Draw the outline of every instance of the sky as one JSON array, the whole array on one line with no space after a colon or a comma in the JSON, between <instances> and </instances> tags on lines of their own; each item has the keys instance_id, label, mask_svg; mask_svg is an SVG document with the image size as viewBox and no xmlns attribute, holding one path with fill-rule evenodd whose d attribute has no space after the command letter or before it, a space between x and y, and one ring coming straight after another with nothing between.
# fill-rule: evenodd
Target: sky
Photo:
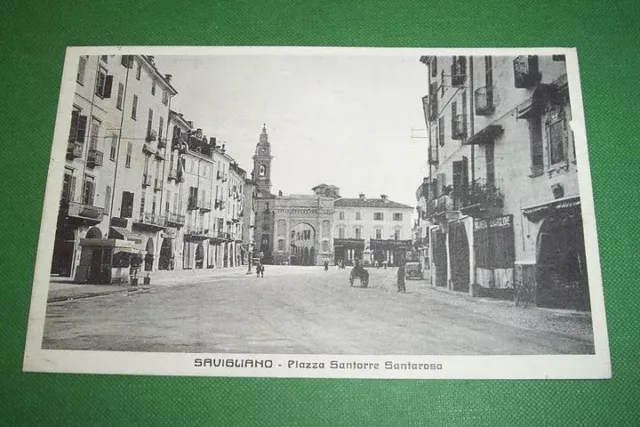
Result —
<instances>
[{"instance_id":1,"label":"sky","mask_svg":"<svg viewBox=\"0 0 640 427\"><path fill-rule=\"evenodd\" d=\"M206 135L226 143L227 151L249 173L253 167L252 155L265 122L272 151L272 192L276 194L280 190L285 194L310 194L313 186L323 183L339 186L342 197L357 197L361 192L371 198L387 194L391 200L415 206L415 192L427 172L427 143L421 98L427 91L427 70L417 57L388 56L383 54L372 56L316 55L248 55L154 56L160 73L173 75L171 83L178 91L171 104L172 109L181 113Z\"/></svg>"}]
</instances>

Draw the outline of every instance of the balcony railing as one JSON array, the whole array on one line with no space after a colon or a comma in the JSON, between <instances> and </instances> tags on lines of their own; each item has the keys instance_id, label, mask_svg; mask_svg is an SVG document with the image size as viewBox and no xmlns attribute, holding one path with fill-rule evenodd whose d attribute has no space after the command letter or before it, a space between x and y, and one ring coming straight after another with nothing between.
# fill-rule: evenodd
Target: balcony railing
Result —
<instances>
[{"instance_id":1,"label":"balcony railing","mask_svg":"<svg viewBox=\"0 0 640 427\"><path fill-rule=\"evenodd\" d=\"M152 142L156 140L157 138L157 132L154 130L149 130L147 133L145 140L148 142Z\"/></svg>"},{"instance_id":2,"label":"balcony railing","mask_svg":"<svg viewBox=\"0 0 640 427\"><path fill-rule=\"evenodd\" d=\"M183 215L175 213L169 213L166 215L167 219L167 225L170 226L176 227L180 227L184 226L185 222L185 215Z\"/></svg>"},{"instance_id":3,"label":"balcony railing","mask_svg":"<svg viewBox=\"0 0 640 427\"><path fill-rule=\"evenodd\" d=\"M152 183L152 179L151 175L147 174L143 174L142 186L145 187L147 187L151 185Z\"/></svg>"},{"instance_id":4,"label":"balcony railing","mask_svg":"<svg viewBox=\"0 0 640 427\"><path fill-rule=\"evenodd\" d=\"M203 212L208 212L212 210L212 206L211 199L202 199L202 201L200 203L200 210Z\"/></svg>"},{"instance_id":5,"label":"balcony railing","mask_svg":"<svg viewBox=\"0 0 640 427\"><path fill-rule=\"evenodd\" d=\"M458 210L457 206L458 202L448 195L443 195L435 199L428 200L427 203L425 212L426 216L431 217Z\"/></svg>"},{"instance_id":6,"label":"balcony railing","mask_svg":"<svg viewBox=\"0 0 640 427\"><path fill-rule=\"evenodd\" d=\"M494 101L494 90L492 86L487 86L476 89L475 94L475 111L476 115L484 116L489 115L493 113L495 108Z\"/></svg>"},{"instance_id":7,"label":"balcony railing","mask_svg":"<svg viewBox=\"0 0 640 427\"><path fill-rule=\"evenodd\" d=\"M197 197L191 196L190 196L188 200L188 207L187 205L188 210L196 210L200 208L200 202Z\"/></svg>"},{"instance_id":8,"label":"balcony railing","mask_svg":"<svg viewBox=\"0 0 640 427\"><path fill-rule=\"evenodd\" d=\"M93 223L96 224L102 221L104 214L104 208L77 202L67 202L67 216L84 220L89 223Z\"/></svg>"},{"instance_id":9,"label":"balcony railing","mask_svg":"<svg viewBox=\"0 0 640 427\"><path fill-rule=\"evenodd\" d=\"M167 227L167 217L153 213L147 212L143 212L136 217L133 222L134 225L141 225L148 226L154 228L158 228L162 229Z\"/></svg>"},{"instance_id":10,"label":"balcony railing","mask_svg":"<svg viewBox=\"0 0 640 427\"><path fill-rule=\"evenodd\" d=\"M165 138L159 138L158 141L157 145L158 149L162 149L166 147L167 143L167 139Z\"/></svg>"},{"instance_id":11,"label":"balcony railing","mask_svg":"<svg viewBox=\"0 0 640 427\"><path fill-rule=\"evenodd\" d=\"M224 208L224 202L220 199L216 199L215 201L214 208L216 209L223 210Z\"/></svg>"},{"instance_id":12,"label":"balcony railing","mask_svg":"<svg viewBox=\"0 0 640 427\"><path fill-rule=\"evenodd\" d=\"M538 57L535 55L523 55L517 57L513 62L515 88L530 88L536 85L539 81L541 77L538 68Z\"/></svg>"},{"instance_id":13,"label":"balcony railing","mask_svg":"<svg viewBox=\"0 0 640 427\"><path fill-rule=\"evenodd\" d=\"M482 216L489 213L496 213L504 206L504 196L501 191L500 185L494 182L490 183L483 179L478 179L472 183L466 194L463 198L463 212L471 216Z\"/></svg>"},{"instance_id":14,"label":"balcony railing","mask_svg":"<svg viewBox=\"0 0 640 427\"><path fill-rule=\"evenodd\" d=\"M177 173L175 169L171 169L169 172L168 176L168 180L176 180L177 182L178 176L177 178Z\"/></svg>"},{"instance_id":15,"label":"balcony railing","mask_svg":"<svg viewBox=\"0 0 640 427\"><path fill-rule=\"evenodd\" d=\"M207 229L201 226L190 226L185 229L185 234L192 238L198 238L205 239L211 237L209 231L209 229Z\"/></svg>"},{"instance_id":16,"label":"balcony railing","mask_svg":"<svg viewBox=\"0 0 640 427\"><path fill-rule=\"evenodd\" d=\"M452 139L457 140L466 138L467 133L466 124L466 114L459 114L452 117Z\"/></svg>"},{"instance_id":17,"label":"balcony railing","mask_svg":"<svg viewBox=\"0 0 640 427\"><path fill-rule=\"evenodd\" d=\"M150 155L155 153L155 151L151 145L150 143L146 142L143 145L142 149L144 153L149 154L151 154Z\"/></svg>"},{"instance_id":18,"label":"balcony railing","mask_svg":"<svg viewBox=\"0 0 640 427\"><path fill-rule=\"evenodd\" d=\"M436 165L439 163L438 154L438 148L436 144L429 146L428 154L428 158L429 164Z\"/></svg>"},{"instance_id":19,"label":"balcony railing","mask_svg":"<svg viewBox=\"0 0 640 427\"><path fill-rule=\"evenodd\" d=\"M161 179L157 178L155 178L154 181L154 191L162 191L162 183Z\"/></svg>"},{"instance_id":20,"label":"balcony railing","mask_svg":"<svg viewBox=\"0 0 640 427\"><path fill-rule=\"evenodd\" d=\"M88 153L88 166L91 167L102 166L103 164L103 152L94 149L90 149Z\"/></svg>"},{"instance_id":21,"label":"balcony railing","mask_svg":"<svg viewBox=\"0 0 640 427\"><path fill-rule=\"evenodd\" d=\"M231 236L230 233L226 232L222 232L220 231L218 232L217 233L217 237L220 239L230 240Z\"/></svg>"},{"instance_id":22,"label":"balcony railing","mask_svg":"<svg viewBox=\"0 0 640 427\"><path fill-rule=\"evenodd\" d=\"M82 157L83 151L83 144L78 142L68 142L67 156L72 159L74 158L78 158Z\"/></svg>"}]
</instances>

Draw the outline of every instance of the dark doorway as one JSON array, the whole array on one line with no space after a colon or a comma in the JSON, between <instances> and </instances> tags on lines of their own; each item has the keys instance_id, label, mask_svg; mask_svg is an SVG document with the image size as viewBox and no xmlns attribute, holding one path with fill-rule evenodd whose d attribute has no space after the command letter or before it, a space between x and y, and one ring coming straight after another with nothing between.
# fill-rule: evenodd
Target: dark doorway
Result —
<instances>
[{"instance_id":1,"label":"dark doorway","mask_svg":"<svg viewBox=\"0 0 640 427\"><path fill-rule=\"evenodd\" d=\"M447 274L448 270L447 265L446 238L445 234L441 230L437 229L432 231L433 253L433 262L436 270L435 275L436 276L435 285L439 287L447 287Z\"/></svg>"},{"instance_id":2,"label":"dark doorway","mask_svg":"<svg viewBox=\"0 0 640 427\"><path fill-rule=\"evenodd\" d=\"M451 266L452 286L454 291L469 292L470 275L469 271L470 267L469 258L469 248L466 230L463 223L454 223L449 226L450 253L451 255Z\"/></svg>"},{"instance_id":3,"label":"dark doorway","mask_svg":"<svg viewBox=\"0 0 640 427\"><path fill-rule=\"evenodd\" d=\"M539 307L562 308L590 311L588 280L586 269L585 251L582 222L579 214L575 215L552 217L545 219L538 236L537 246L536 287L536 302Z\"/></svg>"},{"instance_id":4,"label":"dark doorway","mask_svg":"<svg viewBox=\"0 0 640 427\"><path fill-rule=\"evenodd\" d=\"M147 271L152 271L153 267L154 255L154 246L153 239L149 238L146 245L146 252L144 266L144 270Z\"/></svg>"},{"instance_id":5,"label":"dark doorway","mask_svg":"<svg viewBox=\"0 0 640 427\"><path fill-rule=\"evenodd\" d=\"M195 261L195 268L198 269L202 269L204 265L204 248L201 242L196 248Z\"/></svg>"},{"instance_id":6,"label":"dark doorway","mask_svg":"<svg viewBox=\"0 0 640 427\"><path fill-rule=\"evenodd\" d=\"M173 270L173 258L172 243L172 239L168 238L165 238L162 243L159 256L159 267L158 265L159 270Z\"/></svg>"}]
</instances>

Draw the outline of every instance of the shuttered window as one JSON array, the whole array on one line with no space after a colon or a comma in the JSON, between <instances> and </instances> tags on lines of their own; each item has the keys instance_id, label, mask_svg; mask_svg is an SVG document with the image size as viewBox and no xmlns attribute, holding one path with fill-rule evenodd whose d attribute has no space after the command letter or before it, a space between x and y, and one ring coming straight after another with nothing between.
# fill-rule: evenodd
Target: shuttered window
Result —
<instances>
[{"instance_id":1,"label":"shuttered window","mask_svg":"<svg viewBox=\"0 0 640 427\"><path fill-rule=\"evenodd\" d=\"M531 175L537 175L543 172L544 162L542 133L541 118L539 115L532 115L529 119L530 148L531 164Z\"/></svg>"}]
</instances>

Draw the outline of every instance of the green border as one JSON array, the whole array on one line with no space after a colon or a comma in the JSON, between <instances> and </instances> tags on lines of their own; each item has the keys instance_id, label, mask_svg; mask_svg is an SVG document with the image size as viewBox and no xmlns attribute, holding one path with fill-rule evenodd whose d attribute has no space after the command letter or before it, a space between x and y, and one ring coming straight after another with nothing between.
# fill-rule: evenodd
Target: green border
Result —
<instances>
[{"instance_id":1,"label":"green border","mask_svg":"<svg viewBox=\"0 0 640 427\"><path fill-rule=\"evenodd\" d=\"M451 1L254 1L185 2L158 1L44 2L11 0L4 5L0 20L2 63L0 74L0 125L2 129L2 237L0 317L0 377L2 398L0 424L9 425L251 425L541 425L640 425L637 362L640 301L636 253L639 174L637 122L640 118L638 80L640 61L637 37L640 5L637 1ZM22 374L22 358L41 213L65 49L69 45L257 45L456 47L578 47L601 256L614 376L610 381L395 381L189 378Z\"/></svg>"}]
</instances>

